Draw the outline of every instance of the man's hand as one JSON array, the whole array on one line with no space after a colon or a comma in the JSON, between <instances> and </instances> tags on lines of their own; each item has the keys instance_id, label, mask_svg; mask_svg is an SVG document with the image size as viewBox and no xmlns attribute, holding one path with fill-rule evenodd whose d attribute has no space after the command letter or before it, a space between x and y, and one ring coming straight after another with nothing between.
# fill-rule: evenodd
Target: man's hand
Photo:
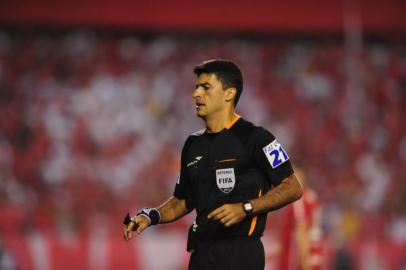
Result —
<instances>
[{"instance_id":1,"label":"man's hand","mask_svg":"<svg viewBox=\"0 0 406 270\"><path fill-rule=\"evenodd\" d=\"M124 239L128 242L131 238L133 228L135 227L136 229L137 234L141 234L150 224L150 220L146 217L142 215L141 215L131 218L131 222L128 223L128 225L124 225Z\"/></svg>"},{"instance_id":2,"label":"man's hand","mask_svg":"<svg viewBox=\"0 0 406 270\"><path fill-rule=\"evenodd\" d=\"M243 209L242 204L243 203L238 203L234 204L226 204L212 211L208 216L209 219L219 220L225 227L229 227L242 221L246 216L246 214Z\"/></svg>"}]
</instances>

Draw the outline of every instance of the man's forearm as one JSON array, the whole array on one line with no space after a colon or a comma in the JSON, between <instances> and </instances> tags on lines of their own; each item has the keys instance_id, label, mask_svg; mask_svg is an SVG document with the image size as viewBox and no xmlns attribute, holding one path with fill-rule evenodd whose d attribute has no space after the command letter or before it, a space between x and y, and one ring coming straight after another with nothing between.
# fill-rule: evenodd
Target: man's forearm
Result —
<instances>
[{"instance_id":1,"label":"man's forearm","mask_svg":"<svg viewBox=\"0 0 406 270\"><path fill-rule=\"evenodd\" d=\"M301 197L303 193L302 186L300 182L294 174L284 179L282 183L272 189L263 196L258 198L251 201L253 205L253 214L257 214L275 210L281 208L286 205L292 202L297 200Z\"/></svg>"},{"instance_id":2,"label":"man's forearm","mask_svg":"<svg viewBox=\"0 0 406 270\"><path fill-rule=\"evenodd\" d=\"M309 232L309 229L304 221L297 221L297 222L295 230L296 236L295 234L297 244L301 268L301 269L305 270L309 270L309 263L308 265L309 260L308 255L309 257L309 247L310 241L308 236Z\"/></svg>"},{"instance_id":3,"label":"man's forearm","mask_svg":"<svg viewBox=\"0 0 406 270\"><path fill-rule=\"evenodd\" d=\"M161 218L159 223L161 224L165 223L169 223L177 220L185 215L190 212L187 208L185 200L176 198L177 197L170 197L168 200L158 207L158 210L160 213Z\"/></svg>"}]
</instances>

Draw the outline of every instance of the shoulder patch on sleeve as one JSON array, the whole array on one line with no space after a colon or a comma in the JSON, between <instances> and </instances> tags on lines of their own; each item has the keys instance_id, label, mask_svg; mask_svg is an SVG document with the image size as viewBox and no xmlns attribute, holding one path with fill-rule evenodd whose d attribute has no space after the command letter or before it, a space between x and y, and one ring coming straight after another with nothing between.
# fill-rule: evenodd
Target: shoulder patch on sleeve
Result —
<instances>
[{"instance_id":1,"label":"shoulder patch on sleeve","mask_svg":"<svg viewBox=\"0 0 406 270\"><path fill-rule=\"evenodd\" d=\"M272 167L273 168L275 168L279 166L288 160L289 160L289 158L287 154L279 142L278 143L276 139L264 147L263 148L264 153Z\"/></svg>"}]
</instances>

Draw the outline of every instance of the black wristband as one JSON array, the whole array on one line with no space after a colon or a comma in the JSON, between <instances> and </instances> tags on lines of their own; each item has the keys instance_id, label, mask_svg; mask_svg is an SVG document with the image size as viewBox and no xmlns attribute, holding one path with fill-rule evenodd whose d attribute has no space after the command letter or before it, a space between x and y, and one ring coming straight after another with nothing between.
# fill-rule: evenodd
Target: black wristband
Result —
<instances>
[{"instance_id":1,"label":"black wristband","mask_svg":"<svg viewBox=\"0 0 406 270\"><path fill-rule=\"evenodd\" d=\"M160 213L156 208L145 208L138 212L136 216L138 216L142 215L149 219L150 221L150 225L154 225L158 224L161 218Z\"/></svg>"}]
</instances>

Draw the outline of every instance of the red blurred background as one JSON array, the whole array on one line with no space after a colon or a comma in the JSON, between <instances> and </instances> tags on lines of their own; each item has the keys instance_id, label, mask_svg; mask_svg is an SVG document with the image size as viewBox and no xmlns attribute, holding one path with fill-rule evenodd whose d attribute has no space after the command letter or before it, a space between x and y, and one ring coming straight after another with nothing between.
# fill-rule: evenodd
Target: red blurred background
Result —
<instances>
[{"instance_id":1,"label":"red blurred background","mask_svg":"<svg viewBox=\"0 0 406 270\"><path fill-rule=\"evenodd\" d=\"M406 259L406 189L402 181L406 172L406 85L406 1L204 1L29 1L0 1L0 269L184 269L189 255L185 251L186 231L194 217L187 217L173 224L157 226L129 243L122 241L122 218L127 211L134 212L141 207L157 205L172 194L179 167L179 154L186 135L201 128L201 123L194 115L191 94L194 82L193 66L209 58L229 58L239 64L244 73L245 87L237 112L272 131L286 147L294 163L300 163L305 170L308 184L318 194L322 211L323 269L383 269L406 269ZM271 213L264 241L268 256L267 269L279 269L273 255L281 236L287 209Z\"/></svg>"}]
</instances>

